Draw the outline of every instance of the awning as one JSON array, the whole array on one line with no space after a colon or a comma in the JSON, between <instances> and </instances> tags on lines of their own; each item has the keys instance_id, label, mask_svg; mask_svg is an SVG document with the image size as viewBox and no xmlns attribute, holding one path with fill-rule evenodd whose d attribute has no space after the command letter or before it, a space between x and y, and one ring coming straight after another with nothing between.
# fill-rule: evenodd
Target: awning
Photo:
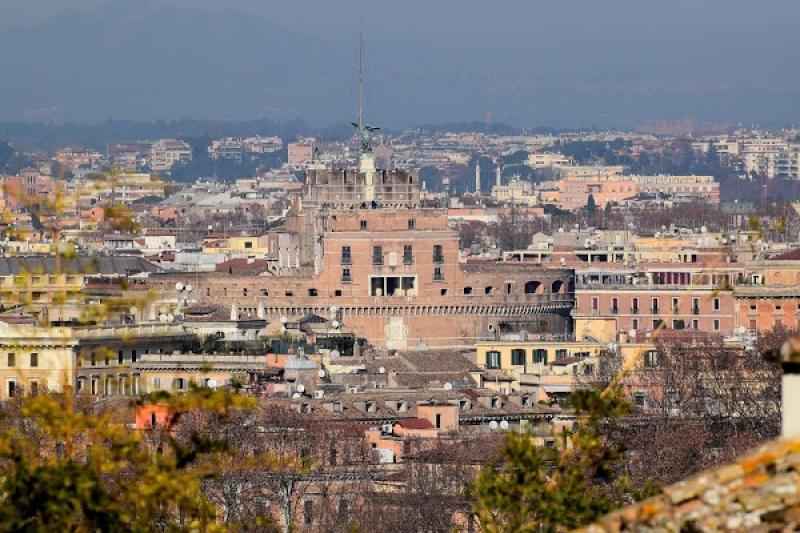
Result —
<instances>
[{"instance_id":1,"label":"awning","mask_svg":"<svg viewBox=\"0 0 800 533\"><path fill-rule=\"evenodd\" d=\"M542 387L547 394L560 393L570 393L574 391L574 387L570 385L543 385Z\"/></svg>"}]
</instances>

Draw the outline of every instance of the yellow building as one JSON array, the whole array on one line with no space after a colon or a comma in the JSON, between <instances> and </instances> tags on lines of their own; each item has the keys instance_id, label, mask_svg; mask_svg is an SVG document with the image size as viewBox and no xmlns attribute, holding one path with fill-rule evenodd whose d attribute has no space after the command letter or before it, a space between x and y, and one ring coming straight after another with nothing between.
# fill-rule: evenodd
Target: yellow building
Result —
<instances>
[{"instance_id":1,"label":"yellow building","mask_svg":"<svg viewBox=\"0 0 800 533\"><path fill-rule=\"evenodd\" d=\"M72 384L75 371L74 355L78 342L69 328L40 328L27 325L16 325L0 322L0 380L2 387L0 398L4 400L22 394L35 394L40 391L63 392L66 385Z\"/></svg>"},{"instance_id":2,"label":"yellow building","mask_svg":"<svg viewBox=\"0 0 800 533\"><path fill-rule=\"evenodd\" d=\"M203 253L209 253L243 255L249 258L264 258L269 252L269 244L267 236L231 236L233 237L214 238L212 237L206 238L203 247Z\"/></svg>"}]
</instances>

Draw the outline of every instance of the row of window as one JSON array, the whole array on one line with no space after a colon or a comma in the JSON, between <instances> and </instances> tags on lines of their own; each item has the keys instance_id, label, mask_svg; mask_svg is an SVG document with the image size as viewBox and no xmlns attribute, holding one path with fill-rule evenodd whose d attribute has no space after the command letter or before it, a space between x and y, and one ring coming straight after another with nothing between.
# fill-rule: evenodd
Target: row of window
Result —
<instances>
[{"instance_id":1,"label":"row of window","mask_svg":"<svg viewBox=\"0 0 800 533\"><path fill-rule=\"evenodd\" d=\"M700 324L698 319L693 319L689 322L683 319L673 319L671 323L671 329L677 330L681 330L689 328L698 331L700 330ZM667 325L662 319L652 319L652 330L654 331L665 328ZM715 318L712 322L712 330L718 333L721 329L721 321ZM640 323L639 319L632 319L631 324L631 328L634 330L639 330Z\"/></svg>"},{"instance_id":2,"label":"row of window","mask_svg":"<svg viewBox=\"0 0 800 533\"><path fill-rule=\"evenodd\" d=\"M90 366L97 366L97 357L95 353L91 353L89 358L89 362ZM121 365L124 361L124 352L120 349L117 354L117 364ZM134 363L138 361L138 355L136 350L131 350L131 362ZM104 365L110 365L110 357L106 356L104 358ZM81 366L83 365L83 361L80 357L77 365Z\"/></svg>"},{"instance_id":3,"label":"row of window","mask_svg":"<svg viewBox=\"0 0 800 533\"><path fill-rule=\"evenodd\" d=\"M384 265L384 254L382 245L374 245L372 251L372 264L377 266ZM403 252L403 264L408 265L414 264L414 251L412 245L404 245ZM351 246L343 246L341 250L341 265L352 265L352 250ZM433 263L444 263L443 249L442 245L433 245Z\"/></svg>"},{"instance_id":4,"label":"row of window","mask_svg":"<svg viewBox=\"0 0 800 533\"><path fill-rule=\"evenodd\" d=\"M17 355L14 353L7 353L7 365L10 369L17 366ZM39 367L39 357L38 353L29 353L29 367Z\"/></svg>"},{"instance_id":5,"label":"row of window","mask_svg":"<svg viewBox=\"0 0 800 533\"><path fill-rule=\"evenodd\" d=\"M411 218L407 220L407 228L408 230L412 230L416 229L416 223L415 219ZM360 230L368 230L368 221L366 220L360 220L359 222L359 226Z\"/></svg>"},{"instance_id":6,"label":"row of window","mask_svg":"<svg viewBox=\"0 0 800 533\"><path fill-rule=\"evenodd\" d=\"M501 355L499 351L490 350L485 353L485 367L488 369L501 369ZM528 361L528 352L525 348L511 349L511 365L525 365ZM532 349L530 362L534 364L548 364L548 351L545 349ZM564 349L557 349L555 353L556 360L563 358L568 356L568 350Z\"/></svg>"},{"instance_id":7,"label":"row of window","mask_svg":"<svg viewBox=\"0 0 800 533\"><path fill-rule=\"evenodd\" d=\"M661 301L659 297L652 297L649 310L653 315L662 312ZM638 314L641 310L639 297L632 297L630 301L630 306L629 310L631 314ZM620 302L620 298L612 297L609 312L613 314L617 314L621 311ZM691 314L700 314L700 298L692 298ZM680 312L680 299L674 296L671 300L671 312ZM599 297L592 297L591 304L592 311L598 312L600 309L600 301ZM720 298L716 297L712 301L712 308L715 313L721 310L721 302Z\"/></svg>"}]
</instances>

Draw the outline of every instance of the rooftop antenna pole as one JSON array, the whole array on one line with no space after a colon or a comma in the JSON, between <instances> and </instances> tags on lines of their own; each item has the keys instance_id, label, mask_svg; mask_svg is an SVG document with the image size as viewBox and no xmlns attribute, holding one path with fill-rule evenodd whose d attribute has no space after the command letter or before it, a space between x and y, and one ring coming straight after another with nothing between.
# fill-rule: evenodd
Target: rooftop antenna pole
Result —
<instances>
[{"instance_id":1,"label":"rooftop antenna pole","mask_svg":"<svg viewBox=\"0 0 800 533\"><path fill-rule=\"evenodd\" d=\"M364 50L363 33L359 30L358 51L358 124L359 134L363 129L364 124L363 119L363 83L364 73L363 62Z\"/></svg>"}]
</instances>

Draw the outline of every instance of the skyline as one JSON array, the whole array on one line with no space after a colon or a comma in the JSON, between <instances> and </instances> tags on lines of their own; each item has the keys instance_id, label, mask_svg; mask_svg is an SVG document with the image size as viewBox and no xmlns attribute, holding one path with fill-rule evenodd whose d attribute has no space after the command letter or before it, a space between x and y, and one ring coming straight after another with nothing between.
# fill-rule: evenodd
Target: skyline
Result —
<instances>
[{"instance_id":1,"label":"skyline","mask_svg":"<svg viewBox=\"0 0 800 533\"><path fill-rule=\"evenodd\" d=\"M315 128L352 119L356 36L360 22L365 34L368 65L368 115L372 121L397 130L421 124L487 119L524 127L634 127L648 121L692 118L700 123L788 125L800 119L792 114L799 74L788 67L791 63L791 25L800 13L797 3L778 1L769 13L746 13L747 2L657 2L644 7L626 0L612 0L601 5L583 0L557 4L509 1L490 13L479 14L480 6L473 2L402 8L386 3L349 2L335 7L310 1L271 7L241 0L214 11L215 2L149 2L84 0L63 11L47 0L28 4L13 0L0 7L0 43L19 52L0 58L0 70L17 73L16 82L0 88L0 120L97 122L109 119L166 120L185 118L235 120L266 118L277 120L300 119Z\"/></svg>"}]
</instances>

